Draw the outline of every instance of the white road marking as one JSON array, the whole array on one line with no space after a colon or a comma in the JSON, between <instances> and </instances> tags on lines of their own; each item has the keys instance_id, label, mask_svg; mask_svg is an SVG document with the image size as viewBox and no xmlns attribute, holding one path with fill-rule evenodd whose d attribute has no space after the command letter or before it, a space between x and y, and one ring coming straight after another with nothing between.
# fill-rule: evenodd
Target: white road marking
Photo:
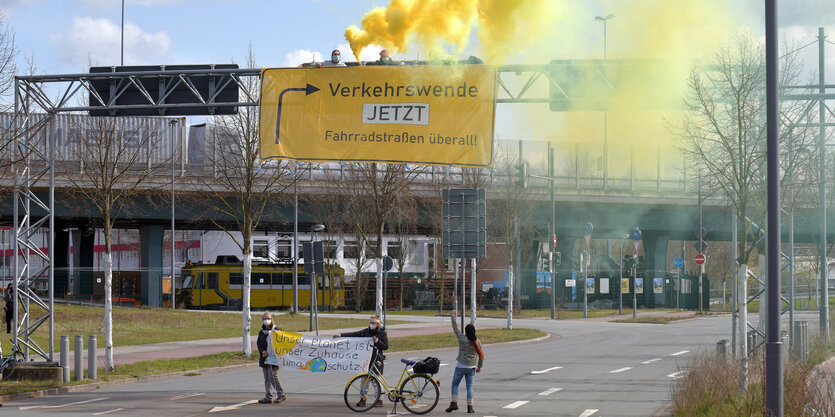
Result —
<instances>
[{"instance_id":1,"label":"white road marking","mask_svg":"<svg viewBox=\"0 0 835 417\"><path fill-rule=\"evenodd\" d=\"M243 406L251 404L257 403L258 400L251 400L236 404L235 404L228 406L214 407L207 412L211 413L224 411L235 410Z\"/></svg>"},{"instance_id":2,"label":"white road marking","mask_svg":"<svg viewBox=\"0 0 835 417\"><path fill-rule=\"evenodd\" d=\"M93 413L94 416L102 415L114 412L119 411L125 410L125 408L119 408L115 409L97 413Z\"/></svg>"},{"instance_id":3,"label":"white road marking","mask_svg":"<svg viewBox=\"0 0 835 417\"><path fill-rule=\"evenodd\" d=\"M562 390L562 388L552 388L545 391L539 393L538 395L542 396L546 396L551 394Z\"/></svg>"},{"instance_id":4,"label":"white road marking","mask_svg":"<svg viewBox=\"0 0 835 417\"><path fill-rule=\"evenodd\" d=\"M528 401L516 401L514 402L504 406L503 408L508 409L514 409L526 404L530 402Z\"/></svg>"},{"instance_id":5,"label":"white road marking","mask_svg":"<svg viewBox=\"0 0 835 417\"><path fill-rule=\"evenodd\" d=\"M641 363L643 364L650 364L655 362L663 360L660 358L654 358L643 362Z\"/></svg>"},{"instance_id":6,"label":"white road marking","mask_svg":"<svg viewBox=\"0 0 835 417\"><path fill-rule=\"evenodd\" d=\"M632 367L624 367L614 370L608 372L612 374L623 372L632 369Z\"/></svg>"},{"instance_id":7,"label":"white road marking","mask_svg":"<svg viewBox=\"0 0 835 417\"><path fill-rule=\"evenodd\" d=\"M205 395L205 393L195 393L191 394L188 394L176 396L169 398L169 400L173 401L188 398L203 395Z\"/></svg>"},{"instance_id":8,"label":"white road marking","mask_svg":"<svg viewBox=\"0 0 835 417\"><path fill-rule=\"evenodd\" d=\"M530 373L535 375L542 374L555 370L562 369L562 367L561 366L557 366L555 367L547 368L547 369L535 371L531 371Z\"/></svg>"},{"instance_id":9,"label":"white road marking","mask_svg":"<svg viewBox=\"0 0 835 417\"><path fill-rule=\"evenodd\" d=\"M684 371L678 371L671 374L667 375L667 377L674 378L679 378L686 372Z\"/></svg>"},{"instance_id":10,"label":"white road marking","mask_svg":"<svg viewBox=\"0 0 835 417\"><path fill-rule=\"evenodd\" d=\"M47 409L61 408L76 405L89 403L109 399L107 398L96 398L94 399L86 400L70 403L59 405L53 405L49 406L43 405L31 406L19 407L20 412L21 411L25 410L42 408Z\"/></svg>"},{"instance_id":11,"label":"white road marking","mask_svg":"<svg viewBox=\"0 0 835 417\"><path fill-rule=\"evenodd\" d=\"M579 417L587 417L591 416L597 412L598 411L600 410L596 409L587 409L582 413L581 413Z\"/></svg>"},{"instance_id":12,"label":"white road marking","mask_svg":"<svg viewBox=\"0 0 835 417\"><path fill-rule=\"evenodd\" d=\"M683 350L678 352L670 354L670 356L677 356L685 354L690 352L687 350Z\"/></svg>"}]
</instances>

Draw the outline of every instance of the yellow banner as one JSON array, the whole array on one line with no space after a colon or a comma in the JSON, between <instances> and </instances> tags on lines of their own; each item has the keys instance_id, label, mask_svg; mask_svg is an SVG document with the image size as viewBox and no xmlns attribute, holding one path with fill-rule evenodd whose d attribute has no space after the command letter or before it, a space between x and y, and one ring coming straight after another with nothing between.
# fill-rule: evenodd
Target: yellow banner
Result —
<instances>
[{"instance_id":1,"label":"yellow banner","mask_svg":"<svg viewBox=\"0 0 835 417\"><path fill-rule=\"evenodd\" d=\"M262 158L309 161L381 162L488 167L492 165L496 78L495 67L483 65L464 65L460 66L381 66L310 68L266 68L261 73L260 133Z\"/></svg>"}]
</instances>

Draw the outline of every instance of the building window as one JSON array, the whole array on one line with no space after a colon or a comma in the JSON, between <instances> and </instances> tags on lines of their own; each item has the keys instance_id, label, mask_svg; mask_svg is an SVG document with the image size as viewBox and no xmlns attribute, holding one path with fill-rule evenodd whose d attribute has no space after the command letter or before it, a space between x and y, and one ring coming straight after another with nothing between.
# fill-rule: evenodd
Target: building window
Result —
<instances>
[{"instance_id":1,"label":"building window","mask_svg":"<svg viewBox=\"0 0 835 417\"><path fill-rule=\"evenodd\" d=\"M402 255L402 241L389 241L387 244L387 255L392 258L399 260Z\"/></svg>"},{"instance_id":2,"label":"building window","mask_svg":"<svg viewBox=\"0 0 835 417\"><path fill-rule=\"evenodd\" d=\"M289 260L293 258L291 249L292 245L292 240L278 240L276 243L276 258L284 260Z\"/></svg>"},{"instance_id":3,"label":"building window","mask_svg":"<svg viewBox=\"0 0 835 417\"><path fill-rule=\"evenodd\" d=\"M265 240L253 240L253 256L259 258L264 258L269 259L269 242Z\"/></svg>"},{"instance_id":4,"label":"building window","mask_svg":"<svg viewBox=\"0 0 835 417\"><path fill-rule=\"evenodd\" d=\"M328 259L336 259L337 247L336 241L332 240L324 240L323 243L324 253L324 257Z\"/></svg>"},{"instance_id":5,"label":"building window","mask_svg":"<svg viewBox=\"0 0 835 417\"><path fill-rule=\"evenodd\" d=\"M355 259L359 258L360 252L360 248L356 241L345 241L343 245L343 257L347 259Z\"/></svg>"}]
</instances>

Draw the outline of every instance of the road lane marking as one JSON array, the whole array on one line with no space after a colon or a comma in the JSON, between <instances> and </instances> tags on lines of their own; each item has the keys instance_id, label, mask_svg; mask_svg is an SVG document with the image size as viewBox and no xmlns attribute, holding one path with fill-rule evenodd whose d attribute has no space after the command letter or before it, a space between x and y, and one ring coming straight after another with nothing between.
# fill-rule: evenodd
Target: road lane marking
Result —
<instances>
[{"instance_id":1,"label":"road lane marking","mask_svg":"<svg viewBox=\"0 0 835 417\"><path fill-rule=\"evenodd\" d=\"M119 408L115 409L97 413L93 413L94 416L102 415L114 412L125 410L125 408Z\"/></svg>"},{"instance_id":2,"label":"road lane marking","mask_svg":"<svg viewBox=\"0 0 835 417\"><path fill-rule=\"evenodd\" d=\"M542 374L555 370L562 369L562 367L561 366L557 366L555 367L549 368L542 370L535 371L531 371L530 373L535 375Z\"/></svg>"},{"instance_id":3,"label":"road lane marking","mask_svg":"<svg viewBox=\"0 0 835 417\"><path fill-rule=\"evenodd\" d=\"M516 401L514 402L504 406L503 408L506 409L514 409L526 404L530 402L528 401Z\"/></svg>"},{"instance_id":4,"label":"road lane marking","mask_svg":"<svg viewBox=\"0 0 835 417\"><path fill-rule=\"evenodd\" d=\"M227 406L214 407L207 412L210 413L225 411L235 410L243 406L256 403L259 401L257 400L251 400L243 402L240 403Z\"/></svg>"},{"instance_id":5,"label":"road lane marking","mask_svg":"<svg viewBox=\"0 0 835 417\"><path fill-rule=\"evenodd\" d=\"M203 395L205 395L205 393L194 393L190 394L180 395L169 398L169 400L173 401L188 398Z\"/></svg>"},{"instance_id":6,"label":"road lane marking","mask_svg":"<svg viewBox=\"0 0 835 417\"><path fill-rule=\"evenodd\" d=\"M685 372L686 371L678 371L668 375L666 376L672 378L676 379L681 377Z\"/></svg>"},{"instance_id":7,"label":"road lane marking","mask_svg":"<svg viewBox=\"0 0 835 417\"><path fill-rule=\"evenodd\" d=\"M612 374L623 372L632 369L632 367L624 367L614 370L608 372Z\"/></svg>"},{"instance_id":8,"label":"road lane marking","mask_svg":"<svg viewBox=\"0 0 835 417\"><path fill-rule=\"evenodd\" d=\"M687 350L683 350L678 352L670 354L670 356L677 356L685 354L690 352Z\"/></svg>"},{"instance_id":9,"label":"road lane marking","mask_svg":"<svg viewBox=\"0 0 835 417\"><path fill-rule=\"evenodd\" d=\"M596 409L587 409L582 413L581 413L579 417L587 417L591 416L597 412L598 411L600 410Z\"/></svg>"},{"instance_id":10,"label":"road lane marking","mask_svg":"<svg viewBox=\"0 0 835 417\"><path fill-rule=\"evenodd\" d=\"M20 411L32 409L37 409L41 408L48 409L61 408L70 406L84 404L104 400L109 398L97 398L93 399L80 401L59 405L50 405L52 406L45 405L29 406L19 407Z\"/></svg>"},{"instance_id":11,"label":"road lane marking","mask_svg":"<svg viewBox=\"0 0 835 417\"><path fill-rule=\"evenodd\" d=\"M642 362L642 364L649 364L663 360L660 358L655 358Z\"/></svg>"},{"instance_id":12,"label":"road lane marking","mask_svg":"<svg viewBox=\"0 0 835 417\"><path fill-rule=\"evenodd\" d=\"M536 395L545 396L546 396L551 394L562 390L562 388L551 388L547 390L539 393L539 394Z\"/></svg>"}]
</instances>

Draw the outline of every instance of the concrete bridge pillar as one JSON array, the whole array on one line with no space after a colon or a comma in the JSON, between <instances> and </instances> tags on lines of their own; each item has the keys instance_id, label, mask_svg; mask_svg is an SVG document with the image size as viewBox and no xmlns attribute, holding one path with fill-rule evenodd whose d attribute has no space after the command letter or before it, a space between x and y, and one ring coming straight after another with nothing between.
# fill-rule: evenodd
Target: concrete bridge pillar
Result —
<instances>
[{"instance_id":1,"label":"concrete bridge pillar","mask_svg":"<svg viewBox=\"0 0 835 417\"><path fill-rule=\"evenodd\" d=\"M644 281L644 293L647 307L653 307L664 304L665 297L665 293L653 293L655 279L661 279L662 287L664 289L667 267L667 250L670 237L664 234L650 233L645 232L643 238L646 266Z\"/></svg>"},{"instance_id":2,"label":"concrete bridge pillar","mask_svg":"<svg viewBox=\"0 0 835 417\"><path fill-rule=\"evenodd\" d=\"M73 246L78 255L75 263L77 270L73 285L73 293L80 296L92 296L93 292L94 275L93 271L94 267L94 251L96 229L81 229L73 232Z\"/></svg>"},{"instance_id":3,"label":"concrete bridge pillar","mask_svg":"<svg viewBox=\"0 0 835 417\"><path fill-rule=\"evenodd\" d=\"M144 225L139 227L140 238L141 298L142 304L151 307L161 307L162 297L162 275L163 243L164 227L161 225Z\"/></svg>"}]
</instances>

